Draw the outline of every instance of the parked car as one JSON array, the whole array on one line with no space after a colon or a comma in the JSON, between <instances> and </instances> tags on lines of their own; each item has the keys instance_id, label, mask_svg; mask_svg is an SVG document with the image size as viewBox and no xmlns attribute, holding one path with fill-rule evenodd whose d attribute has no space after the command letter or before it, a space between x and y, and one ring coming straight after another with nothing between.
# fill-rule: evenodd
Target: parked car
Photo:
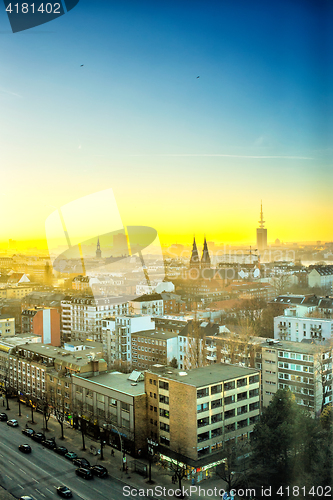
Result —
<instances>
[{"instance_id":1,"label":"parked car","mask_svg":"<svg viewBox=\"0 0 333 500\"><path fill-rule=\"evenodd\" d=\"M93 473L89 470L91 469L81 468L77 468L75 471L76 474L81 477L85 479L93 479Z\"/></svg>"},{"instance_id":2,"label":"parked car","mask_svg":"<svg viewBox=\"0 0 333 500\"><path fill-rule=\"evenodd\" d=\"M89 461L84 458L76 458L74 459L73 460L73 464L78 467L85 468L90 468L90 464Z\"/></svg>"},{"instance_id":3,"label":"parked car","mask_svg":"<svg viewBox=\"0 0 333 500\"><path fill-rule=\"evenodd\" d=\"M35 431L33 429L29 428L24 428L23 430L22 428L22 433L27 436L30 437L32 437L33 436Z\"/></svg>"},{"instance_id":4,"label":"parked car","mask_svg":"<svg viewBox=\"0 0 333 500\"><path fill-rule=\"evenodd\" d=\"M58 495L64 498L71 498L72 496L72 492L68 487L64 486L60 486L56 488L56 490Z\"/></svg>"},{"instance_id":5,"label":"parked car","mask_svg":"<svg viewBox=\"0 0 333 500\"><path fill-rule=\"evenodd\" d=\"M19 425L17 420L13 419L9 420L7 420L7 425L14 427L17 427Z\"/></svg>"},{"instance_id":6,"label":"parked car","mask_svg":"<svg viewBox=\"0 0 333 500\"><path fill-rule=\"evenodd\" d=\"M19 500L34 500L33 497L25 495L24 495L20 497Z\"/></svg>"},{"instance_id":7,"label":"parked car","mask_svg":"<svg viewBox=\"0 0 333 500\"><path fill-rule=\"evenodd\" d=\"M31 453L32 450L31 449L30 445L26 444L21 444L23 445L19 445L18 449L20 449L18 450L24 453Z\"/></svg>"},{"instance_id":8,"label":"parked car","mask_svg":"<svg viewBox=\"0 0 333 500\"><path fill-rule=\"evenodd\" d=\"M70 460L72 460L78 457L76 453L74 452L69 452L64 455L64 456Z\"/></svg>"},{"instance_id":9,"label":"parked car","mask_svg":"<svg viewBox=\"0 0 333 500\"><path fill-rule=\"evenodd\" d=\"M40 432L36 433L35 432L32 436L32 439L40 443L44 441L46 440L44 439L46 439L44 434Z\"/></svg>"},{"instance_id":10,"label":"parked car","mask_svg":"<svg viewBox=\"0 0 333 500\"><path fill-rule=\"evenodd\" d=\"M8 417L6 413L0 413L0 421L7 421L8 419Z\"/></svg>"},{"instance_id":11,"label":"parked car","mask_svg":"<svg viewBox=\"0 0 333 500\"><path fill-rule=\"evenodd\" d=\"M68 449L63 446L58 446L54 448L54 451L60 455L64 455L68 453Z\"/></svg>"},{"instance_id":12,"label":"parked car","mask_svg":"<svg viewBox=\"0 0 333 500\"><path fill-rule=\"evenodd\" d=\"M54 439L46 439L46 440L42 442L43 446L45 446L47 448L52 449L56 448L56 444Z\"/></svg>"},{"instance_id":13,"label":"parked car","mask_svg":"<svg viewBox=\"0 0 333 500\"><path fill-rule=\"evenodd\" d=\"M90 467L90 469L94 475L98 476L96 477L102 477L100 478L106 477L108 476L108 472L106 468L100 465L94 465Z\"/></svg>"}]
</instances>

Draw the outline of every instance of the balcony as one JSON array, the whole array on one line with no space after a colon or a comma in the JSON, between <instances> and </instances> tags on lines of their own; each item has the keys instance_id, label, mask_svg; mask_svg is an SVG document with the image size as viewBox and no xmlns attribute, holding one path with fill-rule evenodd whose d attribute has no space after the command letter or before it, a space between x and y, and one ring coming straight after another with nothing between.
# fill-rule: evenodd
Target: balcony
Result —
<instances>
[{"instance_id":1,"label":"balcony","mask_svg":"<svg viewBox=\"0 0 333 500\"><path fill-rule=\"evenodd\" d=\"M217 359L217 356L215 355L207 355L207 360L214 361L218 360Z\"/></svg>"},{"instance_id":2,"label":"balcony","mask_svg":"<svg viewBox=\"0 0 333 500\"><path fill-rule=\"evenodd\" d=\"M214 345L206 345L206 347L207 351L212 352L216 351L216 346Z\"/></svg>"}]
</instances>

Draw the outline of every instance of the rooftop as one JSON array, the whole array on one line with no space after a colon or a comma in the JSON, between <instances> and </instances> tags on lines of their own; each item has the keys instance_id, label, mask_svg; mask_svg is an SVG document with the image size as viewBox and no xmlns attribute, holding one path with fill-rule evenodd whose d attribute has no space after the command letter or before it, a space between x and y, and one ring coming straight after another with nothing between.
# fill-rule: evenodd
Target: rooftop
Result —
<instances>
[{"instance_id":1,"label":"rooftop","mask_svg":"<svg viewBox=\"0 0 333 500\"><path fill-rule=\"evenodd\" d=\"M87 380L92 383L103 386L110 389L132 396L136 396L140 395L145 394L145 389L144 382L134 382L129 379L130 374L125 374L118 372L110 372L108 373L104 373L96 376L82 377L74 375L75 378ZM76 382L73 380L74 384ZM98 391L96 387L97 393Z\"/></svg>"},{"instance_id":2,"label":"rooftop","mask_svg":"<svg viewBox=\"0 0 333 500\"><path fill-rule=\"evenodd\" d=\"M261 371L257 369L246 368L236 365L220 363L190 370L184 371L167 366L155 365L148 371L156 374L163 379L168 379L177 381L197 388L239 378L258 373Z\"/></svg>"}]
</instances>

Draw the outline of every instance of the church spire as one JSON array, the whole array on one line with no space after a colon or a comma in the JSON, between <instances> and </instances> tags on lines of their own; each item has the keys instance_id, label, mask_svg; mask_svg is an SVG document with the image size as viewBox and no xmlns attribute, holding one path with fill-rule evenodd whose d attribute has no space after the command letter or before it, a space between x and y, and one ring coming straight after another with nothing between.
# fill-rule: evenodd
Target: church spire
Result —
<instances>
[{"instance_id":1,"label":"church spire","mask_svg":"<svg viewBox=\"0 0 333 500\"><path fill-rule=\"evenodd\" d=\"M99 238L98 236L97 246L96 253L96 258L99 259L101 258L101 252Z\"/></svg>"},{"instance_id":2,"label":"church spire","mask_svg":"<svg viewBox=\"0 0 333 500\"><path fill-rule=\"evenodd\" d=\"M190 268L197 267L201 266L200 265L199 255L198 252L196 244L195 237L194 238L192 252L190 260Z\"/></svg>"},{"instance_id":3,"label":"church spire","mask_svg":"<svg viewBox=\"0 0 333 500\"><path fill-rule=\"evenodd\" d=\"M201 268L210 268L211 262L207 244L206 237L204 239L204 244L201 261Z\"/></svg>"}]
</instances>

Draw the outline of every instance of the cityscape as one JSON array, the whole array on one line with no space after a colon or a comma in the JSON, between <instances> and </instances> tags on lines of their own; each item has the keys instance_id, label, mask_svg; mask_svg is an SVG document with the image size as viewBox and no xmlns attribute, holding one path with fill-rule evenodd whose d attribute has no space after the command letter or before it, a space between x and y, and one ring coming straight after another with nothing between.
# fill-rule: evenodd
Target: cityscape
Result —
<instances>
[{"instance_id":1,"label":"cityscape","mask_svg":"<svg viewBox=\"0 0 333 500\"><path fill-rule=\"evenodd\" d=\"M1 144L0 195L0 500L51 500L58 497L82 500L117 500L121 498L246 500L297 498L308 500L333 496L333 357L332 108L332 8L328 2L281 0L277 3L236 1L119 1L97 2L66 0L58 3L4 3L0 24L3 47L0 68Z\"/></svg>"}]
</instances>

